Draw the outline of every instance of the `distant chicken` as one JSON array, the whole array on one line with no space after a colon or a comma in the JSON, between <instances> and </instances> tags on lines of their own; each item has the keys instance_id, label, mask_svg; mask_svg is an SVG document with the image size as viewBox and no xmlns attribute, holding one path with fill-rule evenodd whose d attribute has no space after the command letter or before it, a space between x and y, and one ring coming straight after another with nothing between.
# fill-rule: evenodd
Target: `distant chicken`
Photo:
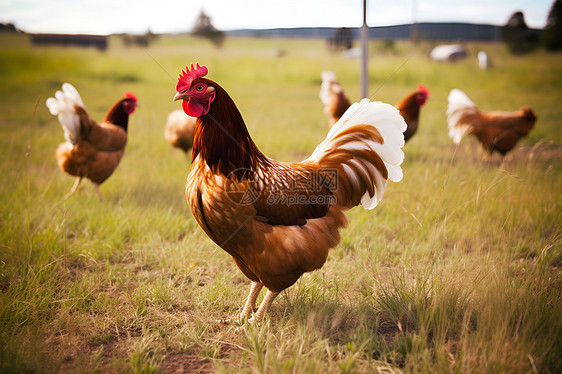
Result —
<instances>
[{"instance_id":1,"label":"distant chicken","mask_svg":"<svg viewBox=\"0 0 562 374\"><path fill-rule=\"evenodd\" d=\"M321 73L322 79L322 83L319 96L324 106L324 112L330 116L330 125L336 122L350 106L350 102L339 82L338 82L334 73L330 71L325 71ZM429 91L424 85L418 85L418 90L413 92L404 98L396 107L404 118L407 125L407 129L404 133L405 141L408 141L414 135L418 128L419 124L419 117L420 109L425 103L429 96Z\"/></svg>"},{"instance_id":2,"label":"distant chicken","mask_svg":"<svg viewBox=\"0 0 562 374\"><path fill-rule=\"evenodd\" d=\"M186 153L193 147L193 140L196 118L187 115L180 109L173 111L168 115L165 130L165 138L172 146L181 149Z\"/></svg>"},{"instance_id":3,"label":"distant chicken","mask_svg":"<svg viewBox=\"0 0 562 374\"><path fill-rule=\"evenodd\" d=\"M323 71L321 74L322 82L319 97L324 106L324 111L330 118L330 126L337 122L349 107L350 107L351 103L333 72L329 71Z\"/></svg>"},{"instance_id":4,"label":"distant chicken","mask_svg":"<svg viewBox=\"0 0 562 374\"><path fill-rule=\"evenodd\" d=\"M429 91L424 85L418 85L418 90L410 94L403 99L395 106L403 117L407 125L407 128L404 134L405 141L408 141L417 131L419 124L419 116L420 110L427 100L429 96Z\"/></svg>"},{"instance_id":5,"label":"distant chicken","mask_svg":"<svg viewBox=\"0 0 562 374\"><path fill-rule=\"evenodd\" d=\"M493 111L480 111L464 92L458 89L454 89L449 93L447 114L448 118L449 135L457 145L465 134L473 134L482 144L485 150L490 154L496 151L505 156L506 153L512 149L521 138L526 136L533 127L537 118L533 110L527 106L522 107L519 111L515 112Z\"/></svg>"},{"instance_id":6,"label":"distant chicken","mask_svg":"<svg viewBox=\"0 0 562 374\"><path fill-rule=\"evenodd\" d=\"M388 179L396 182L401 180L404 142L403 133L406 125L398 110L390 105L366 99L351 106L331 129L326 138L307 159L299 163L287 163L274 160L261 153L251 138L241 114L230 96L219 84L204 77L208 72L207 67L196 65L180 73L174 100L182 100L182 107L188 116L197 117L192 154L192 161L186 188L186 196L194 217L205 232L213 241L231 255L242 273L252 281L251 290L239 320L260 321L270 304L281 291L293 285L302 274L321 268L326 260L330 249L340 241L338 230L348 224L344 211L360 204L369 209L374 208L382 198ZM264 285L268 292L252 318L258 296Z\"/></svg>"},{"instance_id":7,"label":"distant chicken","mask_svg":"<svg viewBox=\"0 0 562 374\"><path fill-rule=\"evenodd\" d=\"M60 144L56 151L56 159L61 169L65 172L78 178L71 190L65 197L69 197L78 187L83 177L91 180L97 194L101 199L99 187L114 171L122 158L127 140L128 116L133 113L138 104L135 95L129 92L125 92L125 98L120 99L110 108L102 122L97 123L88 115L78 91L69 83L64 83L61 91L57 91L54 98L48 98L46 104L51 114L56 115L63 129L66 142Z\"/></svg>"}]
</instances>

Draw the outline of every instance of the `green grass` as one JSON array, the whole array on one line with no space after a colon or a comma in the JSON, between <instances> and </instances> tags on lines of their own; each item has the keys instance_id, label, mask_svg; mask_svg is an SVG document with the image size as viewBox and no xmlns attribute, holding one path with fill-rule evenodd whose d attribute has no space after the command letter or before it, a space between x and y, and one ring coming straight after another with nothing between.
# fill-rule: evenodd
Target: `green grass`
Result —
<instances>
[{"instance_id":1,"label":"green grass","mask_svg":"<svg viewBox=\"0 0 562 374\"><path fill-rule=\"evenodd\" d=\"M562 55L539 52L514 58L500 44L467 44L471 58L454 64L430 62L425 55L429 42L415 48L399 42L390 50L380 42L371 42L370 98L395 103L421 83L428 87L432 96L422 111L420 130L405 147L404 180L389 185L381 205L371 212L358 207L348 212L350 223L322 269L305 275L275 300L263 324L240 329L217 321L239 313L250 286L228 255L210 241L192 218L184 196L189 161L163 139L165 117L179 104L172 102L178 72L193 61L209 66L209 77L219 82L234 98L256 143L265 154L281 160L298 161L308 156L328 130L318 95L321 70L333 69L353 100L359 99L359 61L328 52L321 40L229 38L220 50L203 41L179 36L163 36L147 49L129 48L113 37L108 51L30 46L25 36L0 33L0 173L0 371L8 373L194 372L343 373L399 372L550 373L562 372L562 277L562 156L560 122L562 115ZM131 118L126 153L114 175L103 184L101 203L87 180L71 198L63 200L74 180L59 170L53 153L63 138L57 119L49 114L43 102L66 80L78 88L91 115L98 120L125 89L135 92L141 105ZM462 89L483 109L514 110L530 104L540 117L534 129L500 165L498 158L487 161L475 139L467 138L457 147L448 139L445 113L447 94L454 86ZM475 52L486 49L495 66L490 72L477 69Z\"/></svg>"}]
</instances>

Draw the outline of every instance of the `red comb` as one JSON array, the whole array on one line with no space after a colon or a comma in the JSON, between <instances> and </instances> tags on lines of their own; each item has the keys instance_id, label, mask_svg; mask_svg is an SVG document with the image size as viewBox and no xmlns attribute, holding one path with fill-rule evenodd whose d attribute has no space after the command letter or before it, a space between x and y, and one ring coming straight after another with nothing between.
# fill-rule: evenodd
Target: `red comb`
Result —
<instances>
[{"instance_id":1,"label":"red comb","mask_svg":"<svg viewBox=\"0 0 562 374\"><path fill-rule=\"evenodd\" d=\"M418 87L418 91L419 91L425 95L425 96L429 96L429 91L424 85L420 84L418 84L417 89Z\"/></svg>"},{"instance_id":2,"label":"red comb","mask_svg":"<svg viewBox=\"0 0 562 374\"><path fill-rule=\"evenodd\" d=\"M126 98L134 100L134 102L137 102L138 101L136 95L129 91L126 91L124 94L124 95Z\"/></svg>"},{"instance_id":3,"label":"red comb","mask_svg":"<svg viewBox=\"0 0 562 374\"><path fill-rule=\"evenodd\" d=\"M201 66L197 63L195 67L191 63L191 68L187 67L183 70L179 76L178 81L176 88L177 91L180 92L185 89L189 89L193 80L203 77L208 73L207 67Z\"/></svg>"}]
</instances>

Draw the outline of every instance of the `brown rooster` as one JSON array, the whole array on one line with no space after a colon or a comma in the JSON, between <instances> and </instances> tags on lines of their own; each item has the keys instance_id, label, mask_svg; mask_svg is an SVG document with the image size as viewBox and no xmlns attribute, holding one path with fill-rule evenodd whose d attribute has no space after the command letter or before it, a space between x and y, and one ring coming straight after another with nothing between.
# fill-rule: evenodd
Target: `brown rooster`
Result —
<instances>
[{"instance_id":1,"label":"brown rooster","mask_svg":"<svg viewBox=\"0 0 562 374\"><path fill-rule=\"evenodd\" d=\"M330 117L329 122L330 126L337 122L349 107L350 107L351 103L337 79L335 74L330 71L323 71L321 74L322 82L319 97L324 106L324 112Z\"/></svg>"},{"instance_id":2,"label":"brown rooster","mask_svg":"<svg viewBox=\"0 0 562 374\"><path fill-rule=\"evenodd\" d=\"M179 109L173 111L168 115L164 133L165 138L173 147L181 149L186 153L193 147L193 140L196 118L188 116L181 110Z\"/></svg>"},{"instance_id":3,"label":"brown rooster","mask_svg":"<svg viewBox=\"0 0 562 374\"><path fill-rule=\"evenodd\" d=\"M182 107L189 116L197 117L192 154L192 162L186 189L186 197L196 220L210 238L232 256L239 269L252 281L251 290L239 320L250 318L261 289L265 286L267 290L264 300L250 321L260 321L270 304L281 291L295 283L302 274L322 267L330 249L340 241L339 229L346 226L347 220L343 211L361 203L367 209L373 209L382 197L388 180L399 181L402 177L401 165L404 155L401 148L404 144L403 133L406 126L397 109L387 104L365 100L351 106L309 158L299 163L280 162L263 155L252 140L240 113L230 96L220 85L204 77L208 71L206 67L192 65L180 74L175 100L183 100Z\"/></svg>"},{"instance_id":4,"label":"brown rooster","mask_svg":"<svg viewBox=\"0 0 562 374\"><path fill-rule=\"evenodd\" d=\"M321 73L322 83L319 96L324 106L324 112L330 116L330 126L337 122L350 105L350 102L339 82L338 82L334 73L330 71L325 71ZM400 113L404 118L407 125L407 129L404 133L405 141L408 141L414 135L418 128L419 124L419 117L420 109L425 103L429 96L429 91L424 85L418 85L418 90L413 92L400 101L396 106Z\"/></svg>"},{"instance_id":5,"label":"brown rooster","mask_svg":"<svg viewBox=\"0 0 562 374\"><path fill-rule=\"evenodd\" d=\"M537 118L533 110L529 106L522 107L518 112L490 111L480 111L464 92L458 89L454 89L449 93L447 114L448 118L449 135L457 145L465 134L474 134L481 143L486 151L491 154L495 151L499 152L503 156L515 146L519 139L526 136L533 127Z\"/></svg>"},{"instance_id":6,"label":"brown rooster","mask_svg":"<svg viewBox=\"0 0 562 374\"><path fill-rule=\"evenodd\" d=\"M46 104L52 114L57 115L63 129L66 142L60 144L56 151L56 159L61 169L65 172L78 178L71 190L65 197L69 197L78 187L83 177L91 180L97 194L101 198L99 187L114 171L122 158L127 140L128 117L137 108L137 100L134 94L126 92L125 97L116 102L109 110L102 122L97 123L88 115L78 91L69 83L64 83L61 91L57 91L54 98L48 98Z\"/></svg>"},{"instance_id":7,"label":"brown rooster","mask_svg":"<svg viewBox=\"0 0 562 374\"><path fill-rule=\"evenodd\" d=\"M427 100L429 96L429 91L424 85L418 85L418 90L410 94L400 101L401 102L395 106L403 117L407 125L407 128L404 132L405 141L408 141L417 131L419 124L419 118L420 110Z\"/></svg>"}]
</instances>

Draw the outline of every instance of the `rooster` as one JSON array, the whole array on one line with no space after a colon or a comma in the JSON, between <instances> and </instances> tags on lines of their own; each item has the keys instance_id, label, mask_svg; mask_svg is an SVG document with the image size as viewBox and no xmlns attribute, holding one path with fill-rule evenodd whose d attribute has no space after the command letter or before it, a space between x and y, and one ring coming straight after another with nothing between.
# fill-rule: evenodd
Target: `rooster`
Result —
<instances>
[{"instance_id":1,"label":"rooster","mask_svg":"<svg viewBox=\"0 0 562 374\"><path fill-rule=\"evenodd\" d=\"M403 117L407 125L407 128L404 132L405 141L408 141L417 131L419 124L419 116L421 107L425 104L429 96L429 91L424 85L417 85L418 90L413 92L400 101L396 106L400 113Z\"/></svg>"},{"instance_id":2,"label":"rooster","mask_svg":"<svg viewBox=\"0 0 562 374\"><path fill-rule=\"evenodd\" d=\"M57 91L53 97L47 99L46 104L51 114L56 115L63 129L66 142L60 144L56 151L56 157L58 164L63 171L77 178L71 190L65 197L69 197L78 187L83 178L90 179L99 198L101 199L99 187L114 171L122 158L127 140L128 119L138 105L136 96L129 92L125 92L125 98L120 99L110 108L102 122L96 123L88 114L77 90L70 83L64 83L61 90Z\"/></svg>"},{"instance_id":3,"label":"rooster","mask_svg":"<svg viewBox=\"0 0 562 374\"><path fill-rule=\"evenodd\" d=\"M458 89L452 89L448 97L448 102L447 115L448 119L449 135L457 145L465 134L474 134L482 144L485 150L491 155L495 150L503 156L512 149L521 138L526 136L533 127L537 118L533 110L527 106L522 107L519 111L515 112L493 111L480 111L464 92Z\"/></svg>"},{"instance_id":4,"label":"rooster","mask_svg":"<svg viewBox=\"0 0 562 374\"><path fill-rule=\"evenodd\" d=\"M319 97L324 106L324 111L330 118L330 126L337 122L349 107L350 107L351 103L337 79L335 74L330 71L323 71L321 74L322 82Z\"/></svg>"},{"instance_id":5,"label":"rooster","mask_svg":"<svg viewBox=\"0 0 562 374\"><path fill-rule=\"evenodd\" d=\"M193 147L193 138L196 118L188 116L181 110L179 109L173 111L168 115L164 133L165 138L173 147L181 149L186 153Z\"/></svg>"},{"instance_id":6,"label":"rooster","mask_svg":"<svg viewBox=\"0 0 562 374\"><path fill-rule=\"evenodd\" d=\"M330 125L334 124L350 106L350 102L339 82L338 82L334 73L330 71L325 71L321 73L322 81L319 97L324 105L324 112L330 116ZM429 96L429 91L424 85L418 85L418 90L413 92L404 98L396 107L404 118L407 125L404 136L406 142L414 135L418 128L420 108L425 104Z\"/></svg>"},{"instance_id":7,"label":"rooster","mask_svg":"<svg viewBox=\"0 0 562 374\"><path fill-rule=\"evenodd\" d=\"M229 94L217 83L204 77L208 72L207 67L197 65L186 68L179 76L174 100L182 100L182 107L188 116L197 117L192 154L192 162L187 182L186 197L194 217L206 234L231 256L244 275L252 281L251 290L238 320L252 323L261 321L269 305L281 291L293 285L302 274L321 268L326 260L329 249L337 245L340 239L339 230L347 225L347 219L343 211L360 204L372 210L382 198L388 179L396 182L402 179L401 163L404 157L401 148L404 144L403 134L406 124L395 108L387 104L365 100L352 105L329 132L326 138L305 161L297 163L278 162L262 154L251 138L241 114ZM267 290L265 297L253 316L258 296L264 285Z\"/></svg>"}]
</instances>

